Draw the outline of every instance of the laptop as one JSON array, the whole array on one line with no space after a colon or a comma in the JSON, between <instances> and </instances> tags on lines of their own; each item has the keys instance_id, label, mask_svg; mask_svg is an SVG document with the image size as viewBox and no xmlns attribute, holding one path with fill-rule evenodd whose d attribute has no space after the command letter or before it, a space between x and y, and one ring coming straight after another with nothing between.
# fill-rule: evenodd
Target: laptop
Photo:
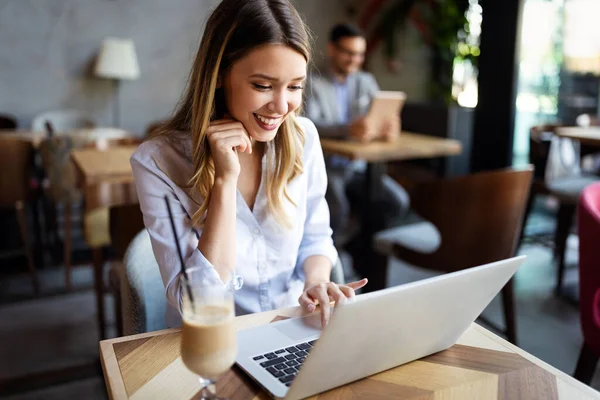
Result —
<instances>
[{"instance_id":1,"label":"laptop","mask_svg":"<svg viewBox=\"0 0 600 400\"><path fill-rule=\"evenodd\" d=\"M455 343L509 280L524 261L525 255L358 296L355 300L335 309L326 328L321 330L319 312L306 317L283 320L238 332L238 354L235 363L274 398L299 399L314 395L449 348Z\"/></svg>"}]
</instances>

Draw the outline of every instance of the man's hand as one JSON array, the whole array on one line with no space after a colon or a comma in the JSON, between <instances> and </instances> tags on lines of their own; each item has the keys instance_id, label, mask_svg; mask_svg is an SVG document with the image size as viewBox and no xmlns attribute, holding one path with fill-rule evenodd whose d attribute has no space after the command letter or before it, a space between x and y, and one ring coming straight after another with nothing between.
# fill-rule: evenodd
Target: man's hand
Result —
<instances>
[{"instance_id":1,"label":"man's hand","mask_svg":"<svg viewBox=\"0 0 600 400\"><path fill-rule=\"evenodd\" d=\"M354 120L350 125L350 136L362 142L368 142L376 138L377 134L374 130L373 123L365 115Z\"/></svg>"},{"instance_id":2,"label":"man's hand","mask_svg":"<svg viewBox=\"0 0 600 400\"><path fill-rule=\"evenodd\" d=\"M383 124L382 135L381 137L388 142L394 142L399 138L401 129L401 123L399 115L398 117L391 118Z\"/></svg>"}]
</instances>

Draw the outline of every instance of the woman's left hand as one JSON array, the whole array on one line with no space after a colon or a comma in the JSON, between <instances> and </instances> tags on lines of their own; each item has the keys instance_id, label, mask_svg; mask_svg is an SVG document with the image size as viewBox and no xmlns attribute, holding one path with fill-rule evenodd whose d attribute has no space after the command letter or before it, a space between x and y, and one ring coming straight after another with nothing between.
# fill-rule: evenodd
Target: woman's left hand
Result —
<instances>
[{"instance_id":1,"label":"woman's left hand","mask_svg":"<svg viewBox=\"0 0 600 400\"><path fill-rule=\"evenodd\" d=\"M317 303L321 306L321 323L324 328L329 321L331 310L330 302L334 301L336 305L345 303L348 299L352 300L355 296L355 290L362 288L367 284L368 280L365 278L361 280L342 285L331 282L312 283L306 282L303 294L297 299L304 310L311 313L315 311Z\"/></svg>"}]
</instances>

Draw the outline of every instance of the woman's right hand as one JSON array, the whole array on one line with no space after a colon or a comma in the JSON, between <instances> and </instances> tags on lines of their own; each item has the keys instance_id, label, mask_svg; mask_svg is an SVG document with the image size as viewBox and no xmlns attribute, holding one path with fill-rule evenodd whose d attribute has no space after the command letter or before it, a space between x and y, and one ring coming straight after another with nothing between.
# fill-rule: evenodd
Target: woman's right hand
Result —
<instances>
[{"instance_id":1,"label":"woman's right hand","mask_svg":"<svg viewBox=\"0 0 600 400\"><path fill-rule=\"evenodd\" d=\"M215 167L215 178L232 179L237 180L240 172L240 165L237 152L245 152L251 155L252 149L251 142L248 133L240 122L230 119L223 119L210 122L207 133L207 137L210 146Z\"/></svg>"}]
</instances>

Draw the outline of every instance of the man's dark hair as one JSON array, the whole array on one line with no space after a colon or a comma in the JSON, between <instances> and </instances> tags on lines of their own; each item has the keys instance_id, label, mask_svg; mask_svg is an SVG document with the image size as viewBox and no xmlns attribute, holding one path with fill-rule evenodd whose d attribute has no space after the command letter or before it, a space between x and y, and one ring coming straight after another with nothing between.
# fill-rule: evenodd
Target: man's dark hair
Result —
<instances>
[{"instance_id":1,"label":"man's dark hair","mask_svg":"<svg viewBox=\"0 0 600 400\"><path fill-rule=\"evenodd\" d=\"M330 42L337 43L340 39L350 37L350 38L359 37L365 37L364 33L357 27L351 24L344 23L342 24L338 24L333 27L330 32Z\"/></svg>"}]
</instances>

